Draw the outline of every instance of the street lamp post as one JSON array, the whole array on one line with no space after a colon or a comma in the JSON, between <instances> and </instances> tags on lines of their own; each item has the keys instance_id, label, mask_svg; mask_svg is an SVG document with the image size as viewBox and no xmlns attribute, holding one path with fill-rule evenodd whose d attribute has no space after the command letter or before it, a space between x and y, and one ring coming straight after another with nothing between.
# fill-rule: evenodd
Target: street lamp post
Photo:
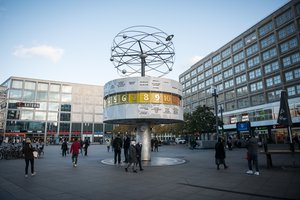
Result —
<instances>
[{"instance_id":1,"label":"street lamp post","mask_svg":"<svg viewBox=\"0 0 300 200\"><path fill-rule=\"evenodd\" d=\"M218 95L217 93L217 89L216 87L212 87L212 95L214 98L214 105L215 115L216 125L215 123L216 128L217 140L219 136L218 121L218 112L217 99Z\"/></svg>"}]
</instances>

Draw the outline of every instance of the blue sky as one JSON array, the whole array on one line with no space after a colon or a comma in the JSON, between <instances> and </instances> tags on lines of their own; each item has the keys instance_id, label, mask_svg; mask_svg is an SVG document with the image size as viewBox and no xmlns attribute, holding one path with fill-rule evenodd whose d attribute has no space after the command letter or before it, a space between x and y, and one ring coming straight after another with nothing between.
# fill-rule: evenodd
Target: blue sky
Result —
<instances>
[{"instance_id":1,"label":"blue sky","mask_svg":"<svg viewBox=\"0 0 300 200\"><path fill-rule=\"evenodd\" d=\"M221 47L252 26L288 2L288 0L150 0L39 0L0 0L0 84L11 76L16 76L97 85L103 85L110 80L121 78L110 61L110 50L114 37L122 30L128 27L138 25L144 25L156 27L169 34L174 34L173 42L175 49L175 61L172 72L164 77L178 80L179 75L189 68L195 62Z\"/></svg>"}]
</instances>

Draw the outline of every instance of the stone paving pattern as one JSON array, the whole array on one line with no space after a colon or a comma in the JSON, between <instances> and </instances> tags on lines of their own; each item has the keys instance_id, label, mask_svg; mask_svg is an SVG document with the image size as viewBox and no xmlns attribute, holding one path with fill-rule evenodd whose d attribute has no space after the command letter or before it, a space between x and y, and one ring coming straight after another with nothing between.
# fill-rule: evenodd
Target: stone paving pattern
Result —
<instances>
[{"instance_id":1,"label":"stone paving pattern","mask_svg":"<svg viewBox=\"0 0 300 200\"><path fill-rule=\"evenodd\" d=\"M190 150L186 145L166 145L159 147L159 152L152 152L151 157L164 157L184 159L187 163L170 166L144 166L145 170L137 173L125 172L124 168L125 164L115 165L103 164L101 160L112 158L114 152L107 152L106 145L94 145L90 146L88 156L79 156L78 167L73 169L70 154L65 157L61 156L60 146L45 146L45 154L42 158L35 160L36 176L25 178L24 174L25 160L0 160L0 200L49 200L56 199L91 200L95 199L114 200L123 199L164 200L199 199L207 200L220 199L224 200L241 199L253 200L264 199L300 199L300 158L299 154L293 157L289 155L273 155L273 169L267 169L265 155L259 155L260 176L244 174L247 170L246 149L234 149L226 152L227 156L226 161L230 168L217 170L215 163L213 149ZM294 159L296 167L291 167Z\"/></svg>"}]
</instances>

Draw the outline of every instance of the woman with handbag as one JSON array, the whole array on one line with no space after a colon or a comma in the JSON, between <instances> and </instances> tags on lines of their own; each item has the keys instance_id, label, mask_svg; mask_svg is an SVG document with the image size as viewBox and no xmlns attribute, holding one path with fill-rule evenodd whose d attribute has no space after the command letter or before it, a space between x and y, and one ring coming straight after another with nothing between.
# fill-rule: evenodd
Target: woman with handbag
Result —
<instances>
[{"instance_id":1,"label":"woman with handbag","mask_svg":"<svg viewBox=\"0 0 300 200\"><path fill-rule=\"evenodd\" d=\"M30 161L31 169L31 176L37 175L36 174L36 172L34 170L34 157L33 153L35 150L32 145L31 142L32 141L28 138L27 137L25 144L23 148L23 152L25 160L25 176L27 179L28 175L28 171L29 163Z\"/></svg>"}]
</instances>

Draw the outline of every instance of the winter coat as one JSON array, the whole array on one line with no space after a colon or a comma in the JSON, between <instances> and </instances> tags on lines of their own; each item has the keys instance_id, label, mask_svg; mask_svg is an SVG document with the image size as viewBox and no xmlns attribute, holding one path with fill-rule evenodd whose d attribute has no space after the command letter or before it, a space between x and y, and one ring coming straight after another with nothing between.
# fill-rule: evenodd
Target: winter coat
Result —
<instances>
[{"instance_id":1,"label":"winter coat","mask_svg":"<svg viewBox=\"0 0 300 200\"><path fill-rule=\"evenodd\" d=\"M68 145L66 141L65 140L62 144L61 149L64 150L68 150Z\"/></svg>"},{"instance_id":2,"label":"winter coat","mask_svg":"<svg viewBox=\"0 0 300 200\"><path fill-rule=\"evenodd\" d=\"M79 152L79 151L81 147L80 143L78 141L74 141L71 146L70 153L72 153L76 155L77 154L78 156Z\"/></svg>"},{"instance_id":3,"label":"winter coat","mask_svg":"<svg viewBox=\"0 0 300 200\"><path fill-rule=\"evenodd\" d=\"M129 148L129 163L136 163L137 162L137 158L136 149L134 145L131 145Z\"/></svg>"},{"instance_id":4,"label":"winter coat","mask_svg":"<svg viewBox=\"0 0 300 200\"><path fill-rule=\"evenodd\" d=\"M215 158L220 159L225 159L226 155L225 154L225 150L223 142L217 142L215 146Z\"/></svg>"},{"instance_id":5,"label":"winter coat","mask_svg":"<svg viewBox=\"0 0 300 200\"><path fill-rule=\"evenodd\" d=\"M113 148L117 151L121 151L122 145L122 139L118 137L116 137L113 141Z\"/></svg>"},{"instance_id":6,"label":"winter coat","mask_svg":"<svg viewBox=\"0 0 300 200\"><path fill-rule=\"evenodd\" d=\"M23 153L26 160L30 160L34 159L33 151L36 150L32 147L31 143L25 143L24 147L23 148Z\"/></svg>"}]
</instances>

